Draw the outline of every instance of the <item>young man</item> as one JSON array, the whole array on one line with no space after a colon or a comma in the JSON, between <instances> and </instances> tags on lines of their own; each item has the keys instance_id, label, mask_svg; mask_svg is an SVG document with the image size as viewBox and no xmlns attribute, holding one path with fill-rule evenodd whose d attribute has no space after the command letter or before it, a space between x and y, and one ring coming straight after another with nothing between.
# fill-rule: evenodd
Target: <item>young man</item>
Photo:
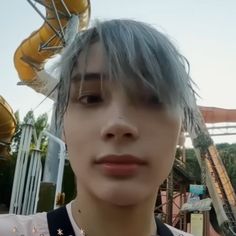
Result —
<instances>
[{"instance_id":1,"label":"young man","mask_svg":"<svg viewBox=\"0 0 236 236\"><path fill-rule=\"evenodd\" d=\"M71 165L75 175L77 184L77 196L67 207L49 214L39 213L34 216L0 216L0 235L11 235L8 230L14 227L24 235L50 235L60 235L115 236L188 235L165 225L154 218L154 210L158 188L167 177L172 168L175 156L175 150L178 140L182 124L192 117L195 108L194 93L189 76L185 69L184 59L165 36L147 24L130 20L113 20L100 23L88 30L77 35L73 42L63 53L59 67L61 72L58 93L57 107L56 111L58 128L63 127ZM62 220L63 226L58 224Z\"/></svg>"}]
</instances>

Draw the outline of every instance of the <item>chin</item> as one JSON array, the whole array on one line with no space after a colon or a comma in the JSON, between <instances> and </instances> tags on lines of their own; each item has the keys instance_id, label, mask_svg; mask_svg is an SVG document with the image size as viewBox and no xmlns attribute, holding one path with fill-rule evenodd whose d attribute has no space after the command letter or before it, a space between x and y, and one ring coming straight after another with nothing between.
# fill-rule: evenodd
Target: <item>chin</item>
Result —
<instances>
[{"instance_id":1,"label":"chin","mask_svg":"<svg viewBox=\"0 0 236 236\"><path fill-rule=\"evenodd\" d=\"M113 205L119 207L129 207L139 205L142 201L144 199L140 198L142 199L137 199L137 196L136 198L122 199L118 198L120 199L108 199L108 202Z\"/></svg>"},{"instance_id":2,"label":"chin","mask_svg":"<svg viewBox=\"0 0 236 236\"><path fill-rule=\"evenodd\" d=\"M136 190L131 188L132 189L126 190L119 188L121 189L117 189L117 191L114 191L114 189L109 191L99 192L98 196L97 197L104 202L106 202L115 206L119 206L123 207L128 206L132 206L140 204L148 199L153 193L149 192L151 191L147 191L140 189Z\"/></svg>"}]
</instances>

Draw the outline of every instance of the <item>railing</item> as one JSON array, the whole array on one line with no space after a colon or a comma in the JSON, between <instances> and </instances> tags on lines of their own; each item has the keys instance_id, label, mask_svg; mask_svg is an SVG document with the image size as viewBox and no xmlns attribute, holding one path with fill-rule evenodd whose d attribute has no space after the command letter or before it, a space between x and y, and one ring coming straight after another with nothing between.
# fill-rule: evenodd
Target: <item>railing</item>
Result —
<instances>
[{"instance_id":1,"label":"railing","mask_svg":"<svg viewBox=\"0 0 236 236\"><path fill-rule=\"evenodd\" d=\"M42 174L41 150L40 149L42 137L45 135L49 136L51 138L60 145L60 150L57 158L59 162L59 167L57 172L57 176L56 189L54 203L54 210L57 206L57 196L61 193L65 160L67 156L66 151L65 143L63 141L46 131L42 131L38 137L37 137L35 128L33 123L34 122L30 121L23 125L19 149L15 171L11 200L9 213L11 213L27 215L36 213L39 197L39 193Z\"/></svg>"}]
</instances>

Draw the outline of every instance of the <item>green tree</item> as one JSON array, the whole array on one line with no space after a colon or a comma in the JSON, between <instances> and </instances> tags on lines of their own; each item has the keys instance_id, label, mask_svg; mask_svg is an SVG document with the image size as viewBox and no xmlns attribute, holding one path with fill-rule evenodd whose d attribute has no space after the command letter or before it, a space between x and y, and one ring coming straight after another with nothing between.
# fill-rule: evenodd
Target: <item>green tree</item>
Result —
<instances>
[{"instance_id":1,"label":"green tree","mask_svg":"<svg viewBox=\"0 0 236 236\"><path fill-rule=\"evenodd\" d=\"M234 189L236 192L236 144L235 144L221 143L223 144L218 144L217 147L218 150L225 167L230 179Z\"/></svg>"},{"instance_id":2,"label":"green tree","mask_svg":"<svg viewBox=\"0 0 236 236\"><path fill-rule=\"evenodd\" d=\"M186 168L188 172L192 174L193 177L194 175L194 178L196 182L196 183L200 183L201 181L201 169L196 156L194 149L188 148L190 149L186 149Z\"/></svg>"},{"instance_id":3,"label":"green tree","mask_svg":"<svg viewBox=\"0 0 236 236\"><path fill-rule=\"evenodd\" d=\"M48 129L49 125L48 124L48 117L46 113L40 115L36 120L34 125L36 132L38 138L40 134L43 130ZM41 141L40 149L42 153L41 152L43 162L44 162L46 157L48 146L48 137L45 135L43 135Z\"/></svg>"}]
</instances>

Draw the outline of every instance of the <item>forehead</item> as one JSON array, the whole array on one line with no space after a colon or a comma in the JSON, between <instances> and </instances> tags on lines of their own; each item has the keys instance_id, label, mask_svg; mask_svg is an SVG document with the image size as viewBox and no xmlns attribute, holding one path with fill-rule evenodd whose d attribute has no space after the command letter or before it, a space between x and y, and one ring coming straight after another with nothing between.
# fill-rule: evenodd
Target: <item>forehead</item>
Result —
<instances>
[{"instance_id":1,"label":"forehead","mask_svg":"<svg viewBox=\"0 0 236 236\"><path fill-rule=\"evenodd\" d=\"M131 70L129 63L123 64L119 64L118 59L114 64L114 58L109 57L106 53L103 44L99 42L96 42L91 44L80 53L71 74L72 87L75 87L81 91L85 82L90 81L99 81L101 84L101 79L106 81L110 83L114 86L124 89L130 98L136 98L138 93L145 92L145 93L149 92L153 94L157 93L153 91L153 88L146 86L144 82L136 72L131 72L133 68ZM111 50L113 52L117 50ZM119 57L116 54L115 57Z\"/></svg>"},{"instance_id":2,"label":"forehead","mask_svg":"<svg viewBox=\"0 0 236 236\"><path fill-rule=\"evenodd\" d=\"M76 76L78 74L85 74L89 73L91 74L96 73L101 74L105 74L107 70L105 60L105 54L103 49L101 43L97 42L92 44L91 44L87 50L82 50L82 51L79 56L74 68L73 69L72 73L72 77Z\"/></svg>"}]
</instances>

